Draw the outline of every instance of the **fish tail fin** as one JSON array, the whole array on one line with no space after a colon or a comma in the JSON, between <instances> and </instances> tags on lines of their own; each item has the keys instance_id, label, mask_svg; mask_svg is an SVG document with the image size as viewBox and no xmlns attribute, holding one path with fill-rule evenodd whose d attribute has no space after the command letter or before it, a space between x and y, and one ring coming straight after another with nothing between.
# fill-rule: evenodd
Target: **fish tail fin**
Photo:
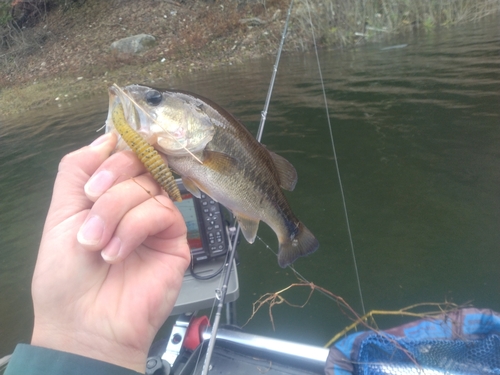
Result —
<instances>
[{"instance_id":1,"label":"fish tail fin","mask_svg":"<svg viewBox=\"0 0 500 375\"><path fill-rule=\"evenodd\" d=\"M278 257L278 263L283 269L300 257L305 256L315 251L319 247L319 243L313 234L300 222L299 223L298 232L293 239L287 238L285 242L280 242Z\"/></svg>"}]
</instances>

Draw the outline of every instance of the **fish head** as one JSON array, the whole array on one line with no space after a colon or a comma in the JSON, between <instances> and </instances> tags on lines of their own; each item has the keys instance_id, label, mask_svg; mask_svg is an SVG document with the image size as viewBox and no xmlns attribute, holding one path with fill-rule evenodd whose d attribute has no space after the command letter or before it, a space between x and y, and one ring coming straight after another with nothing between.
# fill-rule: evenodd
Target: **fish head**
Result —
<instances>
[{"instance_id":1,"label":"fish head","mask_svg":"<svg viewBox=\"0 0 500 375\"><path fill-rule=\"evenodd\" d=\"M196 98L182 93L171 91L160 91L149 87L138 85L130 85L122 88L114 84L109 90L109 110L106 125L106 131L111 131L114 126L110 115L118 103L122 103L127 123L159 151L168 155L183 155L202 151L212 139L215 133L215 126L211 118L203 110L203 102Z\"/></svg>"}]
</instances>

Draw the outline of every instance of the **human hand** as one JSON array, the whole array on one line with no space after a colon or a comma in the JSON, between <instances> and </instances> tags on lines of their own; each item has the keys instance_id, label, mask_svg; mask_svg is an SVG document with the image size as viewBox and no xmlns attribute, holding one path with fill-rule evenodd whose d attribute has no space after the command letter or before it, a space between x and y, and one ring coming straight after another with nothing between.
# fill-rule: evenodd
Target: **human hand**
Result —
<instances>
[{"instance_id":1,"label":"human hand","mask_svg":"<svg viewBox=\"0 0 500 375\"><path fill-rule=\"evenodd\" d=\"M147 354L156 333L170 313L180 289L184 273L190 262L190 254L186 238L186 227L182 216L169 198L162 194L159 187L149 175L135 155L130 152L122 152L110 155L117 142L115 134L106 134L92 144L65 156L60 163L51 204L45 225L32 284L35 319L32 341L33 345L69 352L108 362L144 373Z\"/></svg>"}]
</instances>

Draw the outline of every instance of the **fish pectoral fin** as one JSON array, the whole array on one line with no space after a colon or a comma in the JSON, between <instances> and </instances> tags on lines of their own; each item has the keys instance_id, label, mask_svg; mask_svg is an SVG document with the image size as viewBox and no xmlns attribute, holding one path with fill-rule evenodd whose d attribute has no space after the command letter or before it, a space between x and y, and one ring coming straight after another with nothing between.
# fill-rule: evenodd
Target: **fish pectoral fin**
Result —
<instances>
[{"instance_id":1,"label":"fish pectoral fin","mask_svg":"<svg viewBox=\"0 0 500 375\"><path fill-rule=\"evenodd\" d=\"M244 215L235 213L235 215L238 221L243 234L246 240L251 244L254 242L256 237L259 224L259 220L252 219L245 216Z\"/></svg>"},{"instance_id":2,"label":"fish pectoral fin","mask_svg":"<svg viewBox=\"0 0 500 375\"><path fill-rule=\"evenodd\" d=\"M203 161L203 165L206 167L225 175L230 175L236 172L238 165L238 161L234 158L229 155L220 152L205 150L203 154L204 156Z\"/></svg>"},{"instance_id":3,"label":"fish pectoral fin","mask_svg":"<svg viewBox=\"0 0 500 375\"><path fill-rule=\"evenodd\" d=\"M280 186L284 189L289 191L293 191L297 182L297 173L295 169L291 163L281 156L275 153L268 150L269 153L272 158L274 164L278 170L280 182Z\"/></svg>"},{"instance_id":4,"label":"fish pectoral fin","mask_svg":"<svg viewBox=\"0 0 500 375\"><path fill-rule=\"evenodd\" d=\"M196 183L192 181L192 180L186 177L182 177L182 181L184 186L191 194L197 198L201 198L201 192Z\"/></svg>"}]
</instances>

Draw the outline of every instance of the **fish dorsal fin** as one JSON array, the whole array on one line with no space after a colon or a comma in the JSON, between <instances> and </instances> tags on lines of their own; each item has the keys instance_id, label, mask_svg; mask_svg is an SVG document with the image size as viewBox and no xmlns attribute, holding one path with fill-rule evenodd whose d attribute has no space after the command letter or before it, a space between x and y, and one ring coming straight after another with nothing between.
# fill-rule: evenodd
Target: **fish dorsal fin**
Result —
<instances>
[{"instance_id":1,"label":"fish dorsal fin","mask_svg":"<svg viewBox=\"0 0 500 375\"><path fill-rule=\"evenodd\" d=\"M259 224L259 220L252 219L238 213L234 213L235 216L238 221L243 234L246 240L251 244L254 242L256 237Z\"/></svg>"},{"instance_id":2,"label":"fish dorsal fin","mask_svg":"<svg viewBox=\"0 0 500 375\"><path fill-rule=\"evenodd\" d=\"M293 165L284 158L278 155L273 152L269 151L271 157L279 173L280 185L284 190L293 191L297 182L297 173Z\"/></svg>"},{"instance_id":3,"label":"fish dorsal fin","mask_svg":"<svg viewBox=\"0 0 500 375\"><path fill-rule=\"evenodd\" d=\"M190 179L186 177L182 177L182 181L184 186L191 194L197 198L201 198L201 192L197 185Z\"/></svg>"},{"instance_id":4,"label":"fish dorsal fin","mask_svg":"<svg viewBox=\"0 0 500 375\"><path fill-rule=\"evenodd\" d=\"M208 168L220 173L224 175L231 175L237 171L238 161L234 158L224 153L213 151L205 150L203 154L203 165Z\"/></svg>"}]
</instances>

